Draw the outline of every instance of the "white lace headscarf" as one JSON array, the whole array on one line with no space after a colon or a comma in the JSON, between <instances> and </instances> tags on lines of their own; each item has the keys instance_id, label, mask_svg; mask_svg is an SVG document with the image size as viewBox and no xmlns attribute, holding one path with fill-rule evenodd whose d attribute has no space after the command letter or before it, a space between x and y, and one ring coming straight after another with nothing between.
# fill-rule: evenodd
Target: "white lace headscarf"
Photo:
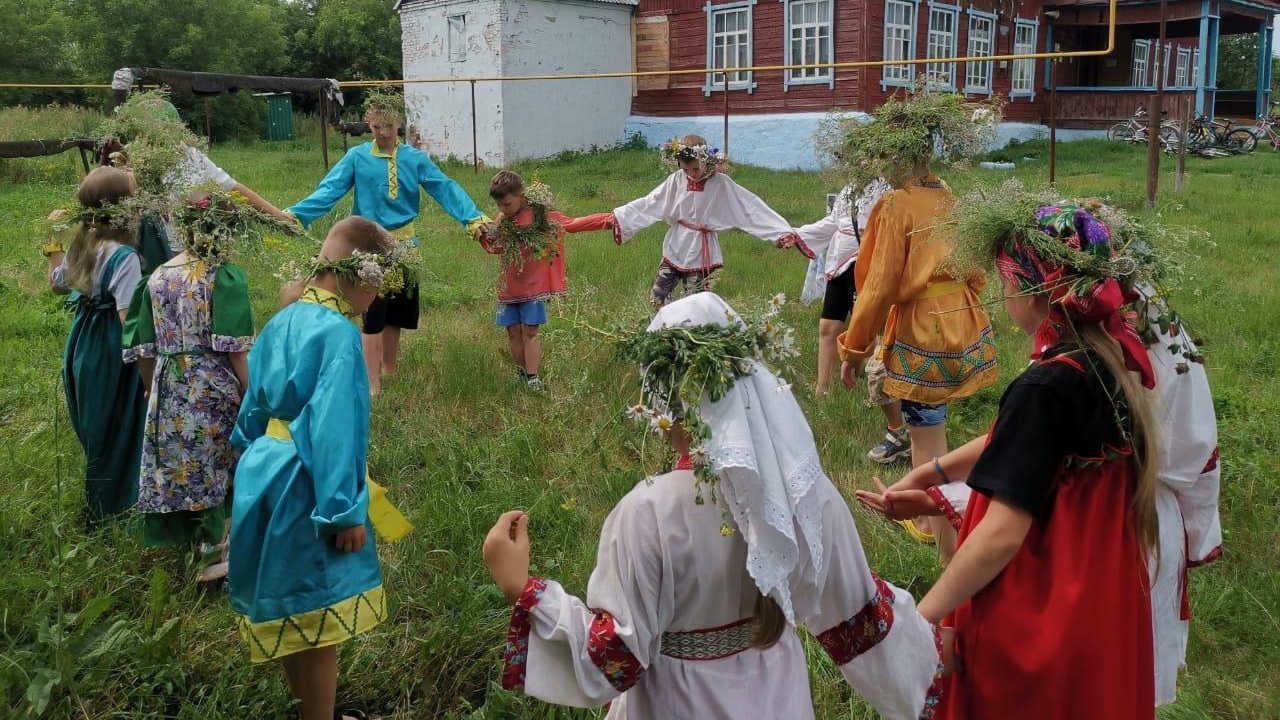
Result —
<instances>
[{"instance_id":1,"label":"white lace headscarf","mask_svg":"<svg viewBox=\"0 0 1280 720\"><path fill-rule=\"evenodd\" d=\"M712 430L706 448L719 490L748 546L747 569L761 593L776 600L789 622L796 622L791 596L796 588L815 585L823 567L822 526L816 486L825 477L808 423L787 385L763 365L754 361L751 374L738 380L718 402L701 401L697 413ZM649 332L681 325L743 325L742 320L724 300L709 291L692 295L662 307L648 327ZM810 561L801 568L801 546L807 547Z\"/></svg>"}]
</instances>

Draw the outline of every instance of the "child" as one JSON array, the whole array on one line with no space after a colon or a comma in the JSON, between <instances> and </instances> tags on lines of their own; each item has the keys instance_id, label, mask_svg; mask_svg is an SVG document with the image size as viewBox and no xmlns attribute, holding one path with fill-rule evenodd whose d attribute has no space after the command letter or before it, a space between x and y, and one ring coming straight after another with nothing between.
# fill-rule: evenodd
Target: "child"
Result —
<instances>
[{"instance_id":1,"label":"child","mask_svg":"<svg viewBox=\"0 0 1280 720\"><path fill-rule=\"evenodd\" d=\"M711 274L724 264L718 237L720 231L736 228L787 249L795 246L808 257L814 257L786 221L759 198L733 181L720 168L725 159L700 136L687 135L662 146L662 162L675 171L648 195L613 210L615 242L626 243L639 231L658 222L665 222L669 227L664 240L662 257L651 293L651 303L661 307L668 299L679 281L687 292L711 290Z\"/></svg>"},{"instance_id":2,"label":"child","mask_svg":"<svg viewBox=\"0 0 1280 720\"><path fill-rule=\"evenodd\" d=\"M725 375L688 362L707 340L758 349L765 332L745 326L723 299L701 292L663 307L627 359L640 362L653 411L641 407L635 412L662 433L681 457L673 471L642 481L618 503L605 521L584 603L553 581L530 576L529 517L518 510L502 514L487 536L482 553L493 577L514 607L508 633L502 685L553 703L585 708L609 704L609 720L776 718L813 719L804 650L792 624L803 624L818 638L852 686L888 720L914 720L933 712L939 656L933 629L916 613L910 595L877 578L868 567L849 508L822 470L806 419L786 386L755 358L724 359Z\"/></svg>"},{"instance_id":3,"label":"child","mask_svg":"<svg viewBox=\"0 0 1280 720\"><path fill-rule=\"evenodd\" d=\"M967 240L994 260L1004 285L1007 309L1018 326L1036 339L1032 365L1008 387L991 433L933 464L931 481L923 472L909 475L916 489L966 476L974 493L961 524L959 548L947 569L919 605L923 615L955 625L957 658L966 670L950 680L942 718L1003 717L1133 719L1154 718L1152 595L1146 562L1157 545L1157 471L1162 443L1149 392L1156 378L1146 347L1126 317L1131 297L1121 284L1146 261L1113 244L1114 231L1085 207L1060 203L1032 207L1036 230L1012 232L992 243L978 236ZM904 493L903 485L883 495L858 494L889 513L917 511L919 491ZM943 506L952 496L930 491L929 498Z\"/></svg>"},{"instance_id":4,"label":"child","mask_svg":"<svg viewBox=\"0 0 1280 720\"><path fill-rule=\"evenodd\" d=\"M421 190L425 190L449 216L467 228L473 237L488 220L456 182L445 175L423 151L399 141L399 130L404 121L403 97L391 93L369 92L365 117L375 140L353 148L332 168L312 194L286 210L305 227L327 213L349 192L354 192L353 214L376 222L402 240L411 239L418 244L414 223L420 211ZM420 314L417 282L413 281L400 291L376 299L362 320L364 355L371 393L380 393L382 377L396 374L402 330L418 328Z\"/></svg>"},{"instance_id":5,"label":"child","mask_svg":"<svg viewBox=\"0 0 1280 720\"><path fill-rule=\"evenodd\" d=\"M149 392L138 505L143 517L142 530L144 545L189 548L205 543L223 549L218 560L201 572L200 582L216 581L226 576L225 534L229 513L226 501L238 453L230 441L248 375L246 355L253 343L254 327L245 273L226 260L230 244L204 232L196 225L183 234L185 250L156 269L145 283L140 283L126 325L125 362L137 361ZM188 208L183 214L192 219L215 206L206 202L206 208Z\"/></svg>"},{"instance_id":6,"label":"child","mask_svg":"<svg viewBox=\"0 0 1280 720\"><path fill-rule=\"evenodd\" d=\"M85 453L88 519L90 527L135 505L138 494L138 475L145 407L142 387L136 368L122 362L121 327L142 273L132 234L117 205L136 191L131 175L115 168L98 167L88 174L77 191L80 213L70 218L75 232L65 252L57 242L46 246L50 286L55 295L77 291L75 316L65 350L63 380L71 422Z\"/></svg>"},{"instance_id":7,"label":"child","mask_svg":"<svg viewBox=\"0 0 1280 720\"><path fill-rule=\"evenodd\" d=\"M368 377L362 363L359 331L346 317L366 311L380 290L396 285L406 269L390 254L394 239L374 222L352 216L333 225L298 297L267 323L249 355L249 382L232 440L243 452L235 477L229 573L232 606L253 662L280 659L293 696L299 700L302 720L330 720L335 717L336 645L384 621L387 613L381 575L370 527L371 486L366 480L369 415Z\"/></svg>"},{"instance_id":8,"label":"child","mask_svg":"<svg viewBox=\"0 0 1280 720\"><path fill-rule=\"evenodd\" d=\"M538 374L541 361L541 348L538 336L539 326L547 322L545 298L566 294L563 234L608 228L611 215L602 213L580 219L570 218L550 207L550 191L537 182L532 188L540 191L535 199L527 198L522 178L514 172L501 171L492 178L489 193L500 211L497 221L478 237L485 251L503 256L498 291L497 326L506 330L512 357L528 387L535 391L544 389Z\"/></svg>"}]
</instances>

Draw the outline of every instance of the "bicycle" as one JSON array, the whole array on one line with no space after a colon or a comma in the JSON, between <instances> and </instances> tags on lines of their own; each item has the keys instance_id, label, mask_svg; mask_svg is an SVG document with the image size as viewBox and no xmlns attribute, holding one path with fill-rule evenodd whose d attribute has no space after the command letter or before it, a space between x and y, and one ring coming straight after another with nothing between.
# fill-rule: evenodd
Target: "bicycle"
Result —
<instances>
[{"instance_id":1,"label":"bicycle","mask_svg":"<svg viewBox=\"0 0 1280 720\"><path fill-rule=\"evenodd\" d=\"M1272 101L1270 104L1272 109L1269 115L1260 115L1254 125L1247 128L1259 141L1265 139L1269 141L1275 151L1280 151L1280 131L1276 130L1280 123L1280 101Z\"/></svg>"},{"instance_id":2,"label":"bicycle","mask_svg":"<svg viewBox=\"0 0 1280 720\"><path fill-rule=\"evenodd\" d=\"M1144 106L1138 105L1132 117L1125 122L1115 124L1108 129L1107 136L1108 140L1120 140L1136 144L1147 143L1148 124L1144 121L1148 114ZM1176 151L1178 139L1180 133L1176 124L1168 120L1162 120L1158 135L1161 145L1166 152ZM1162 115L1167 115L1167 111L1162 111Z\"/></svg>"},{"instance_id":3,"label":"bicycle","mask_svg":"<svg viewBox=\"0 0 1280 720\"><path fill-rule=\"evenodd\" d=\"M1218 121L1200 113L1188 129L1186 139L1186 150L1191 153L1201 153L1217 146L1232 154L1246 154L1253 151L1257 144L1257 137L1246 128L1233 126L1231 123Z\"/></svg>"}]
</instances>

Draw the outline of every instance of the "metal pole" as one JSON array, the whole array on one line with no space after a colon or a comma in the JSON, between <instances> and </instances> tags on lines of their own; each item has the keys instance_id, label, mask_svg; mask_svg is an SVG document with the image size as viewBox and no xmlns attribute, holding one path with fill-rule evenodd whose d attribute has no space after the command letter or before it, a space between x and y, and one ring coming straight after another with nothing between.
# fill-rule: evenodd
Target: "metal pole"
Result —
<instances>
[{"instance_id":1,"label":"metal pole","mask_svg":"<svg viewBox=\"0 0 1280 720\"><path fill-rule=\"evenodd\" d=\"M479 168L476 106L475 93L476 82L473 78L470 82L470 95L473 148L473 172L479 173Z\"/></svg>"},{"instance_id":2,"label":"metal pole","mask_svg":"<svg viewBox=\"0 0 1280 720\"><path fill-rule=\"evenodd\" d=\"M1056 185L1056 148L1057 126L1056 87L1055 69L1050 59L1049 80L1049 135L1048 182L1051 188Z\"/></svg>"},{"instance_id":3,"label":"metal pole","mask_svg":"<svg viewBox=\"0 0 1280 720\"><path fill-rule=\"evenodd\" d=\"M727 69L723 74L723 140L722 157L728 157L729 134L729 77Z\"/></svg>"},{"instance_id":4,"label":"metal pole","mask_svg":"<svg viewBox=\"0 0 1280 720\"><path fill-rule=\"evenodd\" d=\"M320 133L322 157L326 172L329 170L330 165L329 160L327 136L327 104L323 92L321 92L318 107L320 127Z\"/></svg>"},{"instance_id":5,"label":"metal pole","mask_svg":"<svg viewBox=\"0 0 1280 720\"><path fill-rule=\"evenodd\" d=\"M1165 61L1164 54L1166 39L1166 12L1167 0L1160 0L1160 11L1159 38L1154 54L1155 82L1155 91L1148 120L1146 191L1146 205L1148 209L1154 209L1157 200L1161 145L1159 135L1163 106Z\"/></svg>"}]
</instances>

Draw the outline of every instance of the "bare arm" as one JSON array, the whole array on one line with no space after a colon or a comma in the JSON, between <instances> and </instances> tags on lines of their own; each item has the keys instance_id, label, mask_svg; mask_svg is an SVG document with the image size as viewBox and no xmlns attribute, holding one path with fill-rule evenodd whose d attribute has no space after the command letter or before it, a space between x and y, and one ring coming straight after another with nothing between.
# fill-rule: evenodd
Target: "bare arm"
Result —
<instances>
[{"instance_id":1,"label":"bare arm","mask_svg":"<svg viewBox=\"0 0 1280 720\"><path fill-rule=\"evenodd\" d=\"M237 182L234 190L245 196L253 207L282 221L289 223L294 223L298 221L291 215L285 213L251 189L241 183Z\"/></svg>"},{"instance_id":2,"label":"bare arm","mask_svg":"<svg viewBox=\"0 0 1280 720\"><path fill-rule=\"evenodd\" d=\"M65 295L69 294L69 288L64 287L54 282L54 271L62 265L65 255L62 251L49 252L48 258L47 277L49 281L51 290L55 295Z\"/></svg>"},{"instance_id":3,"label":"bare arm","mask_svg":"<svg viewBox=\"0 0 1280 720\"><path fill-rule=\"evenodd\" d=\"M1020 549L1033 521L1031 514L1004 502L996 496L991 502L984 516L961 546L939 579L919 603L919 611L929 622L937 622L985 587L1006 567Z\"/></svg>"},{"instance_id":4,"label":"bare arm","mask_svg":"<svg viewBox=\"0 0 1280 720\"><path fill-rule=\"evenodd\" d=\"M247 352L237 352L235 353L229 353L228 356L242 392L248 388L248 379Z\"/></svg>"},{"instance_id":5,"label":"bare arm","mask_svg":"<svg viewBox=\"0 0 1280 720\"><path fill-rule=\"evenodd\" d=\"M140 375L143 386L144 392L149 393L152 386L155 364L155 357L139 357L137 362Z\"/></svg>"}]
</instances>

